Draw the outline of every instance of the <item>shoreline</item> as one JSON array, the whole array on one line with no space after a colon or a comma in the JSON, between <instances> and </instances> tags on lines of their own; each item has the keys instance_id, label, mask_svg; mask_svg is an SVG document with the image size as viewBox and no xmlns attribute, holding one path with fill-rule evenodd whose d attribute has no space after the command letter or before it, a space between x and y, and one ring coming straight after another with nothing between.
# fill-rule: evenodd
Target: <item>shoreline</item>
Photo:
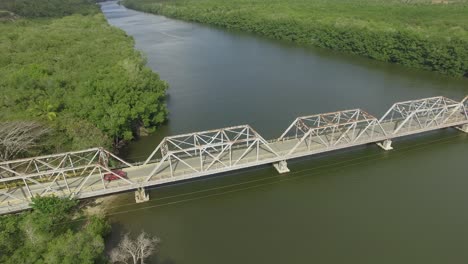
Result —
<instances>
[{"instance_id":1,"label":"shoreline","mask_svg":"<svg viewBox=\"0 0 468 264\"><path fill-rule=\"evenodd\" d=\"M352 54L378 61L401 65L409 68L420 69L447 76L464 79L468 77L468 69L464 63L467 53L465 32L457 32L451 35L447 33L441 33L440 26L429 25L421 29L417 23L400 23L400 19L409 19L405 12L410 12L422 23L435 12L443 10L436 6L427 4L419 6L396 4L369 6L365 10L386 13L388 8L392 9L396 15L382 23L378 18L365 14L357 19L348 18L360 6L351 2L349 6L352 10L342 14L329 11L322 14L330 19L325 22L317 12L314 17L306 19L302 11L296 11L291 14L279 13L283 16L273 17L263 15L263 0L247 9L238 10L235 5L217 2L203 1L190 6L191 1L185 2L176 1L171 3L157 0L138 1L134 0L124 0L119 3L127 8L181 20L215 26L226 29L251 33L268 38L327 49L345 53ZM444 11L444 16L457 15L457 4L449 6L448 11ZM281 5L275 6L279 10L286 7L298 7L287 1ZM306 7L313 8L320 5L322 1L317 0ZM325 6L331 11L336 6L331 2ZM459 19L453 24L458 26L464 22ZM423 13L420 12L419 7L424 7Z\"/></svg>"},{"instance_id":2,"label":"shoreline","mask_svg":"<svg viewBox=\"0 0 468 264\"><path fill-rule=\"evenodd\" d=\"M102 216L107 214L109 206L113 204L118 199L121 194L115 194L113 195L108 195L82 201L82 209L83 213L87 216L99 215Z\"/></svg>"}]
</instances>

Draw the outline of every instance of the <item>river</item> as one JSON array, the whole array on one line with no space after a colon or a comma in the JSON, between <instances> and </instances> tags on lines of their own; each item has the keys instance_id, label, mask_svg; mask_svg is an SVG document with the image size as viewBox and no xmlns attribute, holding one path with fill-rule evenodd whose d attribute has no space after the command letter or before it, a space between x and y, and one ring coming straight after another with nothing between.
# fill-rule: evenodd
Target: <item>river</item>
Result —
<instances>
[{"instance_id":1,"label":"river","mask_svg":"<svg viewBox=\"0 0 468 264\"><path fill-rule=\"evenodd\" d=\"M468 136L452 128L413 137L395 140L394 151L386 152L373 145L359 147L289 162L290 175L279 175L272 167L268 166L158 188L150 191L151 202L134 204L133 193L122 194L111 208L113 228L111 244L116 242L121 232L145 230L162 238L161 250L148 262L169 264L310 263L459 263L468 261ZM244 124L250 125L268 139L278 137L297 116L355 108L362 108L379 118L395 101L442 95L458 100L468 94L468 81L324 50L270 40L259 37L176 20L126 9L115 2L104 2L102 9L110 24L122 29L135 39L136 47L147 56L149 66L170 84L167 101L170 121L156 133L132 143L126 150L127 159L134 161L144 160L164 136Z\"/></svg>"}]
</instances>

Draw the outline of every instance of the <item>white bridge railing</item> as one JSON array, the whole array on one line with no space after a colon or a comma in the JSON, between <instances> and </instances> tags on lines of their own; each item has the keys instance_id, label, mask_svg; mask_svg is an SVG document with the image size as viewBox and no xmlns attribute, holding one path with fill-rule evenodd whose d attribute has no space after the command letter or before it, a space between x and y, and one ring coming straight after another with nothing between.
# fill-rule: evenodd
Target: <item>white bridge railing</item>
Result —
<instances>
[{"instance_id":1,"label":"white bridge railing","mask_svg":"<svg viewBox=\"0 0 468 264\"><path fill-rule=\"evenodd\" d=\"M266 140L249 125L245 125L165 137L144 162L132 164L103 149L99 148L0 162L0 213L20 210L28 208L31 197L38 196L55 195L65 197L85 198L125 191L255 166L280 162L290 159L368 143L384 141L387 149L393 138L449 127L458 127L468 133L468 96L459 102L440 96L396 103L379 119L360 109L347 110L301 117L295 119L278 139ZM105 174L117 176L118 181L105 181ZM115 167L127 172L127 177L123 177L114 171Z\"/></svg>"}]
</instances>

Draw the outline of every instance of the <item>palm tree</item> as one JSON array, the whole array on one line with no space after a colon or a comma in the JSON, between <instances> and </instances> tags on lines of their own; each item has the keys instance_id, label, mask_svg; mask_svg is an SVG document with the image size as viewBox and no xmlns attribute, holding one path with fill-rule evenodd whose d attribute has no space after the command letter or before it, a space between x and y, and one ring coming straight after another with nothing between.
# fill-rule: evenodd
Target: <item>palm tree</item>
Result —
<instances>
[{"instance_id":1,"label":"palm tree","mask_svg":"<svg viewBox=\"0 0 468 264\"><path fill-rule=\"evenodd\" d=\"M54 121L57 116L57 107L52 104L47 100L43 101L42 101L38 104L33 106L28 110L38 117L44 118L50 121Z\"/></svg>"}]
</instances>

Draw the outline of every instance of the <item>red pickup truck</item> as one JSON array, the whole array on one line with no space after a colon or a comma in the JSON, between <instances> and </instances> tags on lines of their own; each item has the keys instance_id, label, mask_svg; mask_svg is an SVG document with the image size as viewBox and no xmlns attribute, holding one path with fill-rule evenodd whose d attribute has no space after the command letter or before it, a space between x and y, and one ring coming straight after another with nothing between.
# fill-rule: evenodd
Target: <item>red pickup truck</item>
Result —
<instances>
[{"instance_id":1,"label":"red pickup truck","mask_svg":"<svg viewBox=\"0 0 468 264\"><path fill-rule=\"evenodd\" d=\"M113 173L108 173L104 174L104 180L109 181L111 181L121 179L117 175L120 175L119 176L123 178L127 178L127 172L126 172L122 170L112 170ZM116 174L112 174L114 173Z\"/></svg>"}]
</instances>

